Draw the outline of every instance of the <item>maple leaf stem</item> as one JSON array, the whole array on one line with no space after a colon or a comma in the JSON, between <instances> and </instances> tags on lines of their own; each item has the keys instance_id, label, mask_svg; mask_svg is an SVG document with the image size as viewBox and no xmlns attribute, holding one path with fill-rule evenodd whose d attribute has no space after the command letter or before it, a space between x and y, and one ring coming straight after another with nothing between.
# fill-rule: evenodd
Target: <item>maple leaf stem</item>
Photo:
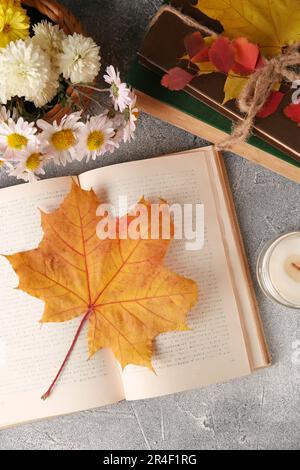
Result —
<instances>
[{"instance_id":1,"label":"maple leaf stem","mask_svg":"<svg viewBox=\"0 0 300 470\"><path fill-rule=\"evenodd\" d=\"M70 348L57 374L55 378L47 392L42 396L42 400L47 400L50 396L58 381L75 347L83 328L89 317L93 311L91 307L84 316L80 324L72 343Z\"/></svg>"}]
</instances>

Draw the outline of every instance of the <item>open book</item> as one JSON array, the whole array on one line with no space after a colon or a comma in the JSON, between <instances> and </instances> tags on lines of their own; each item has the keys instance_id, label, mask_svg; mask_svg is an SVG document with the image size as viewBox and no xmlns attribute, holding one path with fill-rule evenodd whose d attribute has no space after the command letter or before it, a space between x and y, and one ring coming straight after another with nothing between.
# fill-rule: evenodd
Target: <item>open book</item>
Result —
<instances>
[{"instance_id":1,"label":"open book","mask_svg":"<svg viewBox=\"0 0 300 470\"><path fill-rule=\"evenodd\" d=\"M161 335L155 342L155 354L153 362L156 374L144 368L131 366L123 372L110 350L102 350L89 362L86 335L82 335L58 386L49 400L42 402L41 396L53 379L78 326L78 320L62 324L39 324L44 305L41 301L15 289L18 285L18 279L5 257L0 257L0 428L35 420L98 407L124 400L137 400L184 391L244 376L270 364L267 348L243 249L222 159L211 147L144 161L125 163L91 171L80 176L78 180L83 189L93 188L102 201L116 203L119 194L126 194L131 205L143 195L149 199L160 197L172 203L197 203L205 205L205 246L200 252L186 251L184 241L173 241L165 264L177 272L198 282L200 290L200 302L187 318L192 331ZM39 208L48 212L58 207L71 188L72 177L65 177L0 190L0 254L10 254L36 248L42 237Z\"/></svg>"}]
</instances>

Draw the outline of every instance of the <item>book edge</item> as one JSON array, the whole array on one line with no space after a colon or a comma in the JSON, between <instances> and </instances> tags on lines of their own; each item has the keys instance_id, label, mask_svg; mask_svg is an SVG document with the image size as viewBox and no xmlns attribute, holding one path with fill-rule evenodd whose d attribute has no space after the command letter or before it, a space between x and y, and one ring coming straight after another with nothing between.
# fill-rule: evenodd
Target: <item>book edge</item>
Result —
<instances>
[{"instance_id":1,"label":"book edge","mask_svg":"<svg viewBox=\"0 0 300 470\"><path fill-rule=\"evenodd\" d=\"M215 161L224 193L225 201L231 221L235 242L240 256L241 266L243 271L245 284L247 287L251 304L251 310L253 314L262 356L264 357L264 365L260 367L253 366L253 372L261 369L270 367L272 365L272 361L270 351L267 342L261 315L255 291L247 257L244 243L240 228L236 211L230 186L229 180L224 161L220 153L214 150ZM248 337L249 335L245 328L245 333Z\"/></svg>"}]
</instances>

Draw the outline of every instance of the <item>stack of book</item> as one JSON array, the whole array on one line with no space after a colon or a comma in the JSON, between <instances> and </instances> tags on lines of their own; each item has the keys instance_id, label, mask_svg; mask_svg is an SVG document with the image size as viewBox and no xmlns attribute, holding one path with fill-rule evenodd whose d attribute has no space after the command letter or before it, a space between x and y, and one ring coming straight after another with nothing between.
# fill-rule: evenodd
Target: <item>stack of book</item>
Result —
<instances>
[{"instance_id":1,"label":"stack of book","mask_svg":"<svg viewBox=\"0 0 300 470\"><path fill-rule=\"evenodd\" d=\"M139 107L146 112L214 143L220 142L231 132L232 122L244 119L237 109L236 103L232 100L223 106L224 95L223 90L226 78L224 74L217 72L195 78L183 91L171 91L161 86L161 77L170 69L178 65L178 58L185 56L184 38L191 32L195 31L194 26L188 26L174 9L165 8L153 20L147 32L139 51L138 58L133 65L129 74L129 81L139 96ZM286 118L282 112L283 108L291 102L293 90L289 88L277 112L267 118L256 120L254 132L247 143L238 144L234 147L234 151L244 157L300 183L300 149L299 128L296 123ZM208 18L191 5L191 1L185 0L172 0L171 4L201 24L218 32L222 31L221 25L217 22Z\"/></svg>"}]
</instances>

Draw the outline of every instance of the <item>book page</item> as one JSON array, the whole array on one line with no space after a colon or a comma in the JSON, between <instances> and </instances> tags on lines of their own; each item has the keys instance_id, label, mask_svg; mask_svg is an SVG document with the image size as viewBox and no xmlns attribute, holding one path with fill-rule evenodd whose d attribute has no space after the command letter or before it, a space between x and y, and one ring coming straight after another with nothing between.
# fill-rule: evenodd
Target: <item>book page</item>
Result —
<instances>
[{"instance_id":1,"label":"book page","mask_svg":"<svg viewBox=\"0 0 300 470\"><path fill-rule=\"evenodd\" d=\"M70 346L79 324L79 320L58 324L39 324L44 308L43 302L15 289L18 285L18 279L12 268L4 257L0 257L0 428L20 423L68 413L113 403L124 398L124 394L119 372L116 362L109 351L99 352L92 360L87 361L88 356L86 336L86 332L83 332L58 385L49 399L45 402L40 399L52 382ZM7 255L36 248L42 238L39 208L47 212L57 208L71 188L71 178L56 178L56 179L0 190L0 253Z\"/></svg>"},{"instance_id":2,"label":"book page","mask_svg":"<svg viewBox=\"0 0 300 470\"><path fill-rule=\"evenodd\" d=\"M202 149L186 154L169 156L143 161L129 163L95 170L80 176L80 184L85 190L93 187L103 202L118 204L118 196L124 195L128 196L129 205L133 205L143 196L147 199L163 198L170 203L191 204L205 204L205 247L200 251L187 251L185 241L173 240L165 265L184 276L193 279L199 284L200 294L199 305L188 315L188 323L193 331L169 333L158 337L155 342L155 351L153 363L156 374L144 368L130 366L125 369L123 376L126 398L130 400L135 400L178 392L224 381L251 373L251 369L236 299L227 260L206 158L208 153L213 158L212 151Z\"/></svg>"}]
</instances>

